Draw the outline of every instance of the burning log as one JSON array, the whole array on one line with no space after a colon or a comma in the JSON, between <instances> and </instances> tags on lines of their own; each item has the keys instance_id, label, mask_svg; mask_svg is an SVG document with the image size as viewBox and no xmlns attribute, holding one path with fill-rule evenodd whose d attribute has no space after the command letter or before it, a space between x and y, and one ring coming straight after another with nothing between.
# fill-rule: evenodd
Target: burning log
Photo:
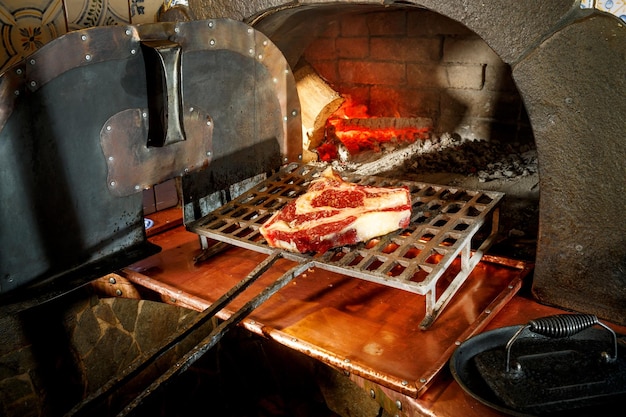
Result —
<instances>
[{"instance_id":1,"label":"burning log","mask_svg":"<svg viewBox=\"0 0 626 417\"><path fill-rule=\"evenodd\" d=\"M375 117L371 118L351 118L333 117L328 120L326 131L326 143L317 148L321 159L329 161L338 158L347 160L365 151L379 152L384 149L394 148L409 144L429 138L432 126L432 119L419 117L415 118ZM345 148L346 152L339 152L339 148Z\"/></svg>"},{"instance_id":2,"label":"burning log","mask_svg":"<svg viewBox=\"0 0 626 417\"><path fill-rule=\"evenodd\" d=\"M293 73L296 80L296 85L301 104L302 112L301 116L302 120L303 136L303 161L308 162L317 159L317 156L309 150L318 147L324 140L326 120L344 103L344 99L321 78L310 65L305 64Z\"/></svg>"}]
</instances>

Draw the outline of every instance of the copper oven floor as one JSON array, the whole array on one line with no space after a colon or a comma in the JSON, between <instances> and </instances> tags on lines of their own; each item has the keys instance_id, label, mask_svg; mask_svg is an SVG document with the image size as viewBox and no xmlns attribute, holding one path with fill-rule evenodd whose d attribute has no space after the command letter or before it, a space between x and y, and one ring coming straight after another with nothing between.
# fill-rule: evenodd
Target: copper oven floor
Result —
<instances>
[{"instance_id":1,"label":"copper oven floor","mask_svg":"<svg viewBox=\"0 0 626 417\"><path fill-rule=\"evenodd\" d=\"M426 307L420 295L314 268L301 275L259 307L243 322L243 326L255 333L268 337L326 363L411 397L420 396L447 362L457 343L480 331L517 291L528 268L522 263L494 259L490 263L487 257L477 265L461 289L431 328L425 331L418 328ZM151 241L163 248L162 252L131 266L126 272L131 281L165 295L165 301L201 310L225 293L259 264L267 255L235 247L199 264L194 264L193 258L201 253L198 236L179 227L151 237ZM226 318L295 263L285 259L279 261L254 284L218 315Z\"/></svg>"}]
</instances>

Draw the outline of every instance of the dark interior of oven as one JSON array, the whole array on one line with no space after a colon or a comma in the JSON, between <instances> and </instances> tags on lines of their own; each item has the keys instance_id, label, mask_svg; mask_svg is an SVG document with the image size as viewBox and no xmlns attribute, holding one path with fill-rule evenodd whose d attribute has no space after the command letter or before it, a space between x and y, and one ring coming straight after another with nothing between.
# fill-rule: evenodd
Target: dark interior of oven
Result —
<instances>
[{"instance_id":1,"label":"dark interior of oven","mask_svg":"<svg viewBox=\"0 0 626 417\"><path fill-rule=\"evenodd\" d=\"M617 240L605 245L600 226L576 239L570 239L572 223L579 224L585 209L578 192L598 189L599 184L588 179L569 181L560 179L579 172L555 166L579 161L578 151L562 156L562 147L576 148L579 140L582 155L597 163L580 165L593 177L605 176L608 190L589 198L598 206L593 224L611 222L626 207L618 189L625 168L614 161L624 154L624 147L609 139L598 152L587 151L590 144L578 137L558 138L578 129L567 125L567 117L535 96L546 86L529 80L547 64L523 48L520 41L510 41L509 52L502 52L507 46L496 41L502 22L489 29L471 24L472 14L441 6L336 4L300 6L263 10L261 6L245 20L277 45L294 72L308 64L339 93L366 104L372 117L429 119L433 126L425 146L389 145L331 162L338 170L458 187L506 193L500 212L500 234L489 253L539 264L539 284L532 293L530 285L523 289L528 297L547 294L548 302L590 310L619 323L624 321L623 307L624 253L616 248L625 226L615 223ZM7 415L60 415L109 382L131 362L192 322L197 313L165 305L150 291L140 294L142 301L102 297L90 288L2 318L3 369L1 402ZM142 404L136 415L186 415L201 408L211 415L238 416L250 415L279 416L391 415L370 396L340 378L341 373L321 365L303 355L235 328L216 346L169 386L167 392ZM187 218L202 215L207 208L188 198L197 193L206 195L258 173L259 166L279 165L277 144L255 144L258 165L241 170L232 161L250 161L249 149L233 156L224 143L217 145L209 169L187 174L177 184L181 193L178 207ZM608 272L610 281L606 288L617 289L616 299L593 301L588 305L549 294L552 287L544 278L553 272L553 260L561 277L576 269L576 276ZM186 339L177 341L176 352L168 353L135 377L147 380L158 378L158 371L171 367L180 355L217 324L212 321ZM590 103L569 89L550 92L567 113L577 104L593 119L585 105ZM104 407L118 408L136 396L132 383L104 400ZM230 11L194 9L198 17L212 18ZM584 125L598 135L619 130L609 123L603 127ZM563 266L567 259L590 250L579 265ZM617 92L608 95L617 112L624 107ZM554 134L548 122L557 112L563 118ZM576 30L572 37L588 48L598 47L593 39L579 40ZM607 152L616 154L604 165L593 156ZM87 415L108 415L101 410L79 410ZM368 74L383 82L360 79L366 66ZM572 192L574 205L561 210L568 201ZM581 288L596 286L585 278ZM588 249L597 238L599 249ZM100 337L96 348L87 350Z\"/></svg>"}]
</instances>

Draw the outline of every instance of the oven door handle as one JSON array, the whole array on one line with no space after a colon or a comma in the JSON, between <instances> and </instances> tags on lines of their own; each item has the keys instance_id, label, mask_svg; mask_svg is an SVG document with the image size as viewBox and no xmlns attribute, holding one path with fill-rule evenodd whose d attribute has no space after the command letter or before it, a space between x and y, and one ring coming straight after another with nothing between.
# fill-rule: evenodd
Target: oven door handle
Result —
<instances>
[{"instance_id":1,"label":"oven door handle","mask_svg":"<svg viewBox=\"0 0 626 417\"><path fill-rule=\"evenodd\" d=\"M147 85L149 116L149 133L147 146L160 147L186 140L182 118L181 79L181 46L177 43L167 40L148 40L140 42L144 59Z\"/></svg>"}]
</instances>

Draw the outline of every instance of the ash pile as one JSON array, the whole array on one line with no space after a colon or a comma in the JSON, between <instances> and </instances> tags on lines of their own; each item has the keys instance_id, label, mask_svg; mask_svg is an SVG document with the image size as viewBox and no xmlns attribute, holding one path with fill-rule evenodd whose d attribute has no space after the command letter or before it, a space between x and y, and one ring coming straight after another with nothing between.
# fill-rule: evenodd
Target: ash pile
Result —
<instances>
[{"instance_id":1,"label":"ash pile","mask_svg":"<svg viewBox=\"0 0 626 417\"><path fill-rule=\"evenodd\" d=\"M536 148L531 144L502 142L496 140L464 139L460 135L447 133L440 136L418 141L406 146L400 147L393 143L384 145L381 152L370 151L352 155L344 149L339 149L339 159L333 162L334 168L340 171L347 170L362 175L407 176L448 173L474 178L480 183L495 181L513 181L522 177L531 177L538 173Z\"/></svg>"},{"instance_id":2,"label":"ash pile","mask_svg":"<svg viewBox=\"0 0 626 417\"><path fill-rule=\"evenodd\" d=\"M499 239L492 248L492 252L505 256L532 261L535 257L539 212L539 181L537 155L534 143L520 143L509 141L467 139L455 134L443 134L438 137L433 137L403 146L392 143L383 145L380 151L366 151L352 156L344 149L339 148L339 159L330 163L337 172L343 171L352 172L359 175L371 175L465 188L504 192L505 196L501 207L500 232Z\"/></svg>"}]
</instances>

